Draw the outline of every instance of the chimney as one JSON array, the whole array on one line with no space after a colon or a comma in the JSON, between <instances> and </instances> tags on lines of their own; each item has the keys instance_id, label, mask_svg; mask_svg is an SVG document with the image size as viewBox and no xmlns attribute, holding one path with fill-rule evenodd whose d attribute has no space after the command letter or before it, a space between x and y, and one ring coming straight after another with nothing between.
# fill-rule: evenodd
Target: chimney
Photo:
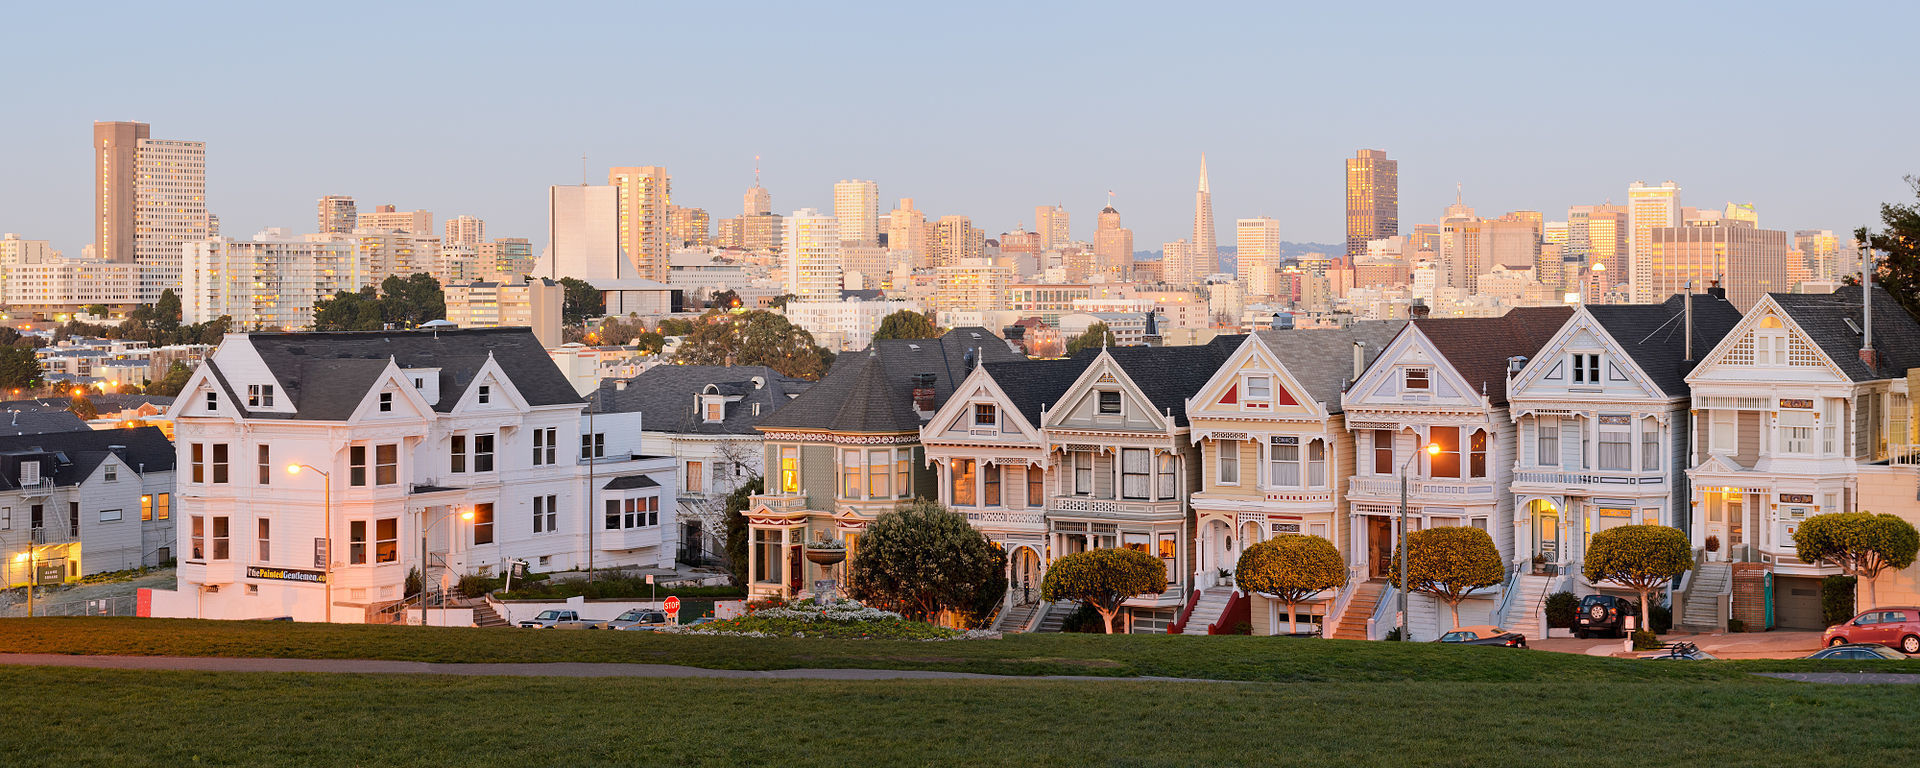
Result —
<instances>
[{"instance_id":1,"label":"chimney","mask_svg":"<svg viewBox=\"0 0 1920 768\"><path fill-rule=\"evenodd\" d=\"M1352 346L1353 348L1353 380L1357 381L1364 372L1365 364L1365 356L1364 354L1365 342L1359 341L1355 341Z\"/></svg>"},{"instance_id":2,"label":"chimney","mask_svg":"<svg viewBox=\"0 0 1920 768\"><path fill-rule=\"evenodd\" d=\"M1517 375L1524 367L1527 361L1527 357L1523 356L1511 356L1507 358L1507 364L1508 375L1510 379Z\"/></svg>"},{"instance_id":3,"label":"chimney","mask_svg":"<svg viewBox=\"0 0 1920 768\"><path fill-rule=\"evenodd\" d=\"M1416 299L1409 307L1409 319L1424 319L1430 316L1430 309L1422 299Z\"/></svg>"},{"instance_id":4,"label":"chimney","mask_svg":"<svg viewBox=\"0 0 1920 768\"><path fill-rule=\"evenodd\" d=\"M1687 285L1683 293L1684 337L1684 349L1683 362L1693 362L1693 292L1692 281L1688 281Z\"/></svg>"},{"instance_id":5,"label":"chimney","mask_svg":"<svg viewBox=\"0 0 1920 768\"><path fill-rule=\"evenodd\" d=\"M1725 288L1719 285L1719 281L1716 279L1711 281L1706 293L1715 299L1725 300L1727 295Z\"/></svg>"},{"instance_id":6,"label":"chimney","mask_svg":"<svg viewBox=\"0 0 1920 768\"><path fill-rule=\"evenodd\" d=\"M934 403L935 397L935 375L931 373L919 373L913 375L911 379L911 395L913 404L916 411L929 414L935 411Z\"/></svg>"}]
</instances>

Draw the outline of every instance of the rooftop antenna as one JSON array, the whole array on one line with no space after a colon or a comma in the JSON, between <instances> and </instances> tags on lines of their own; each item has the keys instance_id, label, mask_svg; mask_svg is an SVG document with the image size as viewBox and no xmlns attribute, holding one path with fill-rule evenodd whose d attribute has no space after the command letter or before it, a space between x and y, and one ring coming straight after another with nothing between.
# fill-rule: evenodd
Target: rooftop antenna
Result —
<instances>
[{"instance_id":1,"label":"rooftop antenna","mask_svg":"<svg viewBox=\"0 0 1920 768\"><path fill-rule=\"evenodd\" d=\"M754 158L754 184L756 187L760 186L760 156L756 154Z\"/></svg>"},{"instance_id":2,"label":"rooftop antenna","mask_svg":"<svg viewBox=\"0 0 1920 768\"><path fill-rule=\"evenodd\" d=\"M590 182L588 170L588 156L584 151L581 157L582 165L582 186L588 186Z\"/></svg>"},{"instance_id":3,"label":"rooftop antenna","mask_svg":"<svg viewBox=\"0 0 1920 768\"><path fill-rule=\"evenodd\" d=\"M1111 189L1107 191L1108 202L1107 207L1112 208L1114 193Z\"/></svg>"}]
</instances>

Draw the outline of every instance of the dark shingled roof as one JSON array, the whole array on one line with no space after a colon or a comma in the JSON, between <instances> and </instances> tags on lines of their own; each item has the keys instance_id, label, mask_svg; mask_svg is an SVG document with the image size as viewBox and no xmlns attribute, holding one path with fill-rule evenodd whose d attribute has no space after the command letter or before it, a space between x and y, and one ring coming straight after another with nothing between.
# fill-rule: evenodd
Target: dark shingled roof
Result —
<instances>
[{"instance_id":1,"label":"dark shingled roof","mask_svg":"<svg viewBox=\"0 0 1920 768\"><path fill-rule=\"evenodd\" d=\"M530 406L582 403L581 399L528 328L483 328L400 331L350 332L253 333L246 336L299 412L289 418L308 420L340 420L350 417L390 358L401 368L439 368L440 398L434 409L449 412L491 354ZM249 416L273 418L280 414L257 412Z\"/></svg>"},{"instance_id":2,"label":"dark shingled roof","mask_svg":"<svg viewBox=\"0 0 1920 768\"><path fill-rule=\"evenodd\" d=\"M603 490L625 490L643 488L659 487L659 483L646 475L629 475L615 478L603 486Z\"/></svg>"},{"instance_id":3,"label":"dark shingled roof","mask_svg":"<svg viewBox=\"0 0 1920 768\"><path fill-rule=\"evenodd\" d=\"M1030 425L1040 426L1040 408L1057 404L1067 390L1097 355L1083 354L1072 358L1053 360L1030 360L987 364L984 368L998 386L1003 390L1019 412L1024 415Z\"/></svg>"},{"instance_id":4,"label":"dark shingled roof","mask_svg":"<svg viewBox=\"0 0 1920 768\"><path fill-rule=\"evenodd\" d=\"M68 410L69 401L61 400L57 404L32 401L9 402L5 404L6 413L0 415L0 435L23 435L62 432L88 429L86 422Z\"/></svg>"},{"instance_id":5,"label":"dark shingled roof","mask_svg":"<svg viewBox=\"0 0 1920 768\"><path fill-rule=\"evenodd\" d=\"M1185 402L1199 390L1246 338L1242 335L1221 335L1204 345L1162 347L1136 346L1107 348L1107 352L1147 398L1158 413L1171 412L1176 426L1187 426ZM1097 355L1100 350L1092 349L1079 353Z\"/></svg>"},{"instance_id":6,"label":"dark shingled roof","mask_svg":"<svg viewBox=\"0 0 1920 768\"><path fill-rule=\"evenodd\" d=\"M1686 396L1691 392L1684 378L1741 320L1743 314L1724 298L1696 293L1693 298L1693 361L1685 360L1685 296L1676 294L1660 304L1638 305L1592 305L1585 308L1600 325L1652 379L1662 392L1670 396Z\"/></svg>"},{"instance_id":7,"label":"dark shingled roof","mask_svg":"<svg viewBox=\"0 0 1920 768\"><path fill-rule=\"evenodd\" d=\"M994 334L983 327L959 327L938 339L877 340L866 350L841 354L826 377L757 425L761 428L810 429L865 433L916 432L922 423L911 402L911 379L916 374L933 374L936 411L966 374L964 358L967 351L978 349L978 362L984 364L1025 359Z\"/></svg>"},{"instance_id":8,"label":"dark shingled roof","mask_svg":"<svg viewBox=\"0 0 1920 768\"><path fill-rule=\"evenodd\" d=\"M1476 393L1483 386L1490 402L1498 406L1507 402L1507 369L1509 356L1533 357L1557 332L1574 311L1570 306L1514 308L1498 318L1460 318L1420 319L1412 321Z\"/></svg>"},{"instance_id":9,"label":"dark shingled roof","mask_svg":"<svg viewBox=\"0 0 1920 768\"><path fill-rule=\"evenodd\" d=\"M1371 363L1406 324L1405 320L1355 322L1344 329L1300 329L1256 332L1261 340L1272 350L1287 369L1307 390L1306 395L1316 400L1330 413L1343 413L1342 394L1348 382L1355 378L1352 356L1354 342L1364 342L1362 370Z\"/></svg>"},{"instance_id":10,"label":"dark shingled roof","mask_svg":"<svg viewBox=\"0 0 1920 768\"><path fill-rule=\"evenodd\" d=\"M1780 307L1851 380L1858 382L1903 376L1907 370L1920 367L1920 322L1895 303L1883 287L1875 285L1873 299L1873 348L1880 352L1878 368L1870 368L1858 357L1863 341L1863 318L1862 295L1860 286L1845 286L1831 294L1768 294Z\"/></svg>"},{"instance_id":11,"label":"dark shingled roof","mask_svg":"<svg viewBox=\"0 0 1920 768\"><path fill-rule=\"evenodd\" d=\"M82 429L74 431L29 435L0 436L0 489L16 489L19 462L41 460L43 477L51 477L56 486L73 486L87 478L106 460L111 446L123 446L122 461L139 472L171 472L175 459L174 446L157 426L100 430Z\"/></svg>"},{"instance_id":12,"label":"dark shingled roof","mask_svg":"<svg viewBox=\"0 0 1920 768\"><path fill-rule=\"evenodd\" d=\"M786 404L792 397L814 385L811 381L785 376L766 366L728 366L658 365L624 381L624 388L614 381L603 381L595 398L598 413L643 413L642 426L645 431L684 434L758 434L754 426ZM727 404L723 421L707 423L699 412L697 396L712 386L718 393L743 398ZM756 388L752 380L758 376L765 384ZM754 415L754 404L760 405L759 415Z\"/></svg>"}]
</instances>

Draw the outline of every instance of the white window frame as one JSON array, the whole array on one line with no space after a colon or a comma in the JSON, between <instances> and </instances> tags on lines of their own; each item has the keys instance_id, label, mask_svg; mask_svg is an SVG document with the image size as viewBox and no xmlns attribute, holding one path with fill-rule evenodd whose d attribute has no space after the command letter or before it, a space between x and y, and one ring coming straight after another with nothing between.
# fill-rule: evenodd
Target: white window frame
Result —
<instances>
[{"instance_id":1,"label":"white window frame","mask_svg":"<svg viewBox=\"0 0 1920 768\"><path fill-rule=\"evenodd\" d=\"M1216 442L1216 484L1226 486L1236 486L1240 484L1239 475L1240 441L1221 440Z\"/></svg>"}]
</instances>

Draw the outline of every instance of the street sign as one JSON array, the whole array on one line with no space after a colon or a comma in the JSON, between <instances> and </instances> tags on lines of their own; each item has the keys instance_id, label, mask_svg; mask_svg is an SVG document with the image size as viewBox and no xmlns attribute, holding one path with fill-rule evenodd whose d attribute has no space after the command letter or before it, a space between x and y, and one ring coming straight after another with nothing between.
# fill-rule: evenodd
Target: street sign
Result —
<instances>
[{"instance_id":1,"label":"street sign","mask_svg":"<svg viewBox=\"0 0 1920 768\"><path fill-rule=\"evenodd\" d=\"M664 602L663 607L665 612L670 618L676 620L680 609L680 599L676 596L669 596Z\"/></svg>"},{"instance_id":2,"label":"street sign","mask_svg":"<svg viewBox=\"0 0 1920 768\"><path fill-rule=\"evenodd\" d=\"M315 537L313 540L314 551L313 562L313 568L325 570L327 567L327 542L325 537Z\"/></svg>"},{"instance_id":3,"label":"street sign","mask_svg":"<svg viewBox=\"0 0 1920 768\"><path fill-rule=\"evenodd\" d=\"M647 574L645 577L645 583L649 585L655 585L655 578L653 574Z\"/></svg>"}]
</instances>

